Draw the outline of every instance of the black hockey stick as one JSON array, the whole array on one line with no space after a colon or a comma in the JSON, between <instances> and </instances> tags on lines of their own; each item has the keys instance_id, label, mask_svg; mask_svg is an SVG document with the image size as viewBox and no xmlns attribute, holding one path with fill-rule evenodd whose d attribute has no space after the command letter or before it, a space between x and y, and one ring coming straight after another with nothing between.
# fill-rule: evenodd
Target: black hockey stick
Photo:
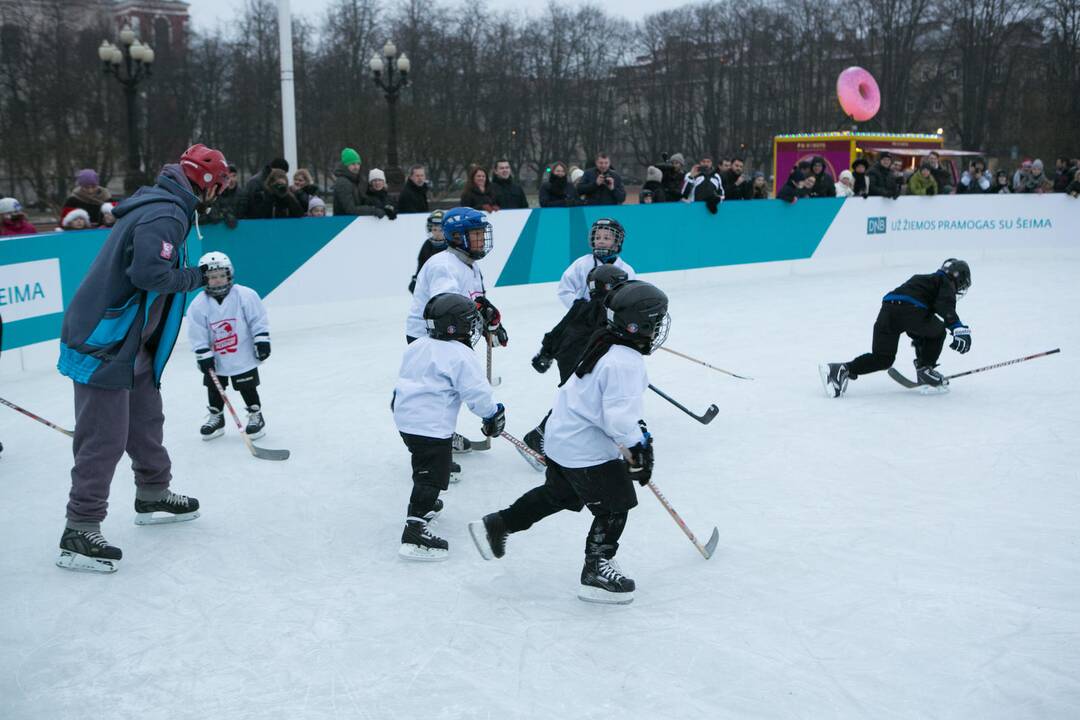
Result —
<instances>
[{"instance_id":1,"label":"black hockey stick","mask_svg":"<svg viewBox=\"0 0 1080 720\"><path fill-rule=\"evenodd\" d=\"M715 418L719 411L718 407L714 404L710 405L704 414L697 415L653 385L649 384L650 389L688 415L703 424L708 424Z\"/></svg>"},{"instance_id":2,"label":"black hockey stick","mask_svg":"<svg viewBox=\"0 0 1080 720\"><path fill-rule=\"evenodd\" d=\"M736 373L716 367L706 362L666 347L662 345L659 349L683 358L718 372L740 379L749 380L753 380L753 378L736 374Z\"/></svg>"},{"instance_id":3,"label":"black hockey stick","mask_svg":"<svg viewBox=\"0 0 1080 720\"><path fill-rule=\"evenodd\" d=\"M212 380L235 422L237 427L249 450L256 458L277 461L284 461L290 457L290 450L267 449L256 446L246 432L239 418L226 394L214 369L209 369L209 374Z\"/></svg>"},{"instance_id":4,"label":"black hockey stick","mask_svg":"<svg viewBox=\"0 0 1080 720\"><path fill-rule=\"evenodd\" d=\"M1038 353L1023 357L1011 360L993 364L979 368L950 375L945 377L946 380L950 380L960 377L1016 364L1030 360L1054 354L1060 352L1060 347L1052 350ZM891 378L905 387L910 388L920 387L921 383L915 382L909 379L894 368L890 368L888 373Z\"/></svg>"},{"instance_id":5,"label":"black hockey stick","mask_svg":"<svg viewBox=\"0 0 1080 720\"><path fill-rule=\"evenodd\" d=\"M0 398L0 404L6 405L14 410L51 428L69 437L73 437L73 432L65 429L7 400Z\"/></svg>"}]
</instances>

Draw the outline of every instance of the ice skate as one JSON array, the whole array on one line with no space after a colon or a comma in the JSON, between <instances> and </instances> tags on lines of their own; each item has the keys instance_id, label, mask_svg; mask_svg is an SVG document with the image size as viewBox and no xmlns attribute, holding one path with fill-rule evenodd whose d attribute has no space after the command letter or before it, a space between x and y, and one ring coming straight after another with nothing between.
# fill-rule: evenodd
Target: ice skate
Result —
<instances>
[{"instance_id":1,"label":"ice skate","mask_svg":"<svg viewBox=\"0 0 1080 720\"><path fill-rule=\"evenodd\" d=\"M819 364L819 371L826 395L831 398L837 398L842 396L846 391L849 380L849 374L845 364L835 363Z\"/></svg>"},{"instance_id":2,"label":"ice skate","mask_svg":"<svg viewBox=\"0 0 1080 720\"><path fill-rule=\"evenodd\" d=\"M66 528L59 543L60 553L55 565L61 568L78 571L106 573L116 572L122 553L121 549L108 543L99 531L82 531Z\"/></svg>"},{"instance_id":3,"label":"ice skate","mask_svg":"<svg viewBox=\"0 0 1080 720\"><path fill-rule=\"evenodd\" d=\"M245 408L246 412L248 413L245 433L252 440L262 437L265 433L265 422L259 405L253 405Z\"/></svg>"},{"instance_id":4,"label":"ice skate","mask_svg":"<svg viewBox=\"0 0 1080 720\"><path fill-rule=\"evenodd\" d=\"M193 520L199 517L199 501L194 498L181 495L169 491L162 499L153 501L135 500L135 525L147 525L172 523Z\"/></svg>"},{"instance_id":5,"label":"ice skate","mask_svg":"<svg viewBox=\"0 0 1080 720\"><path fill-rule=\"evenodd\" d=\"M544 455L543 448L543 434L540 428L538 427L525 434L523 441L529 448L540 455ZM545 464L541 462L535 457L520 448L515 446L515 448L532 468L538 472L544 472L546 468Z\"/></svg>"},{"instance_id":6,"label":"ice skate","mask_svg":"<svg viewBox=\"0 0 1080 720\"><path fill-rule=\"evenodd\" d=\"M442 561L448 559L448 543L443 539L431 533L425 520L421 518L408 517L402 534L401 543L398 553L404 559L419 561Z\"/></svg>"},{"instance_id":7,"label":"ice skate","mask_svg":"<svg viewBox=\"0 0 1080 720\"><path fill-rule=\"evenodd\" d=\"M452 452L459 454L467 453L472 451L472 443L468 438L455 432L452 436Z\"/></svg>"},{"instance_id":8,"label":"ice skate","mask_svg":"<svg viewBox=\"0 0 1080 720\"><path fill-rule=\"evenodd\" d=\"M444 507L443 499L436 498L433 509L424 514L424 518L426 522L430 523L437 519Z\"/></svg>"},{"instance_id":9,"label":"ice skate","mask_svg":"<svg viewBox=\"0 0 1080 720\"><path fill-rule=\"evenodd\" d=\"M581 573L581 586L578 593L578 598L586 602L609 604L630 604L634 597L635 584L633 580L623 575L615 560L602 557L587 557Z\"/></svg>"},{"instance_id":10,"label":"ice skate","mask_svg":"<svg viewBox=\"0 0 1080 720\"><path fill-rule=\"evenodd\" d=\"M936 370L934 365L919 365L916 360L916 365L917 381L920 386L920 392L924 394L940 394L948 392L949 380Z\"/></svg>"},{"instance_id":11,"label":"ice skate","mask_svg":"<svg viewBox=\"0 0 1080 720\"><path fill-rule=\"evenodd\" d=\"M461 480L461 466L457 463L451 460L450 467L449 484L458 484Z\"/></svg>"},{"instance_id":12,"label":"ice skate","mask_svg":"<svg viewBox=\"0 0 1080 720\"><path fill-rule=\"evenodd\" d=\"M506 541L508 534L504 521L500 513L496 512L486 515L482 520L470 522L468 526L470 534L481 556L486 560L501 558L505 553Z\"/></svg>"},{"instance_id":13,"label":"ice skate","mask_svg":"<svg viewBox=\"0 0 1080 720\"><path fill-rule=\"evenodd\" d=\"M200 432L202 439L206 441L214 439L223 435L225 426L224 411L208 406L209 415L201 427Z\"/></svg>"}]
</instances>

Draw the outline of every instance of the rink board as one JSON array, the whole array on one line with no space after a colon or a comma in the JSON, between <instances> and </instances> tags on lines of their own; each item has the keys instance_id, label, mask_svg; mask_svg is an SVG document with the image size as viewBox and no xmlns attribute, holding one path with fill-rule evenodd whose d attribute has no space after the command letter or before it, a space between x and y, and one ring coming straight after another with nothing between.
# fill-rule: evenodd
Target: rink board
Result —
<instances>
[{"instance_id":1,"label":"rink board","mask_svg":"<svg viewBox=\"0 0 1080 720\"><path fill-rule=\"evenodd\" d=\"M746 275L844 269L957 255L971 258L990 251L1021 251L1030 246L1075 251L1080 202L1063 195L928 198L805 200L789 205L777 200L726 203L715 216L701 204L511 210L492 214L496 249L481 263L488 287L554 282L573 259L587 252L587 228L599 217L615 217L628 231L623 256L639 273L669 273L657 279L665 283L709 281ZM192 232L188 240L190 263L207 250L223 250L235 261L237 281L257 289L286 325L337 324L364 307L362 300L403 297L425 234L425 215L402 215L396 221L343 217L242 221L234 231L219 225L202 228L202 239ZM10 238L0 241L0 314L5 318L4 351L58 339L64 309L108 233L96 230ZM5 358L0 368L10 369L14 360Z\"/></svg>"}]
</instances>

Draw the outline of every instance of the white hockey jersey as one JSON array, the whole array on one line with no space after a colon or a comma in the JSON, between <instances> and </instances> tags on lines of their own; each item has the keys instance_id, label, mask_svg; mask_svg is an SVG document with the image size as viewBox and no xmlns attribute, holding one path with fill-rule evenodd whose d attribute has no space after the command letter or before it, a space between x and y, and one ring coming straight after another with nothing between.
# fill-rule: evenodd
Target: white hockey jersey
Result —
<instances>
[{"instance_id":1,"label":"white hockey jersey","mask_svg":"<svg viewBox=\"0 0 1080 720\"><path fill-rule=\"evenodd\" d=\"M587 283L588 274L601 263L594 255L590 254L581 257L574 261L563 273L557 291L558 297L567 309L578 299L589 299ZM632 267L620 258L616 258L613 265L627 272L629 279L635 279L636 275Z\"/></svg>"},{"instance_id":2,"label":"white hockey jersey","mask_svg":"<svg viewBox=\"0 0 1080 720\"><path fill-rule=\"evenodd\" d=\"M412 302L406 324L406 336L417 338L427 337L427 326L423 316L424 309L431 297L443 293L456 293L472 299L485 294L483 277L479 268L475 263L471 266L451 249L433 255L424 265L417 276Z\"/></svg>"},{"instance_id":3,"label":"white hockey jersey","mask_svg":"<svg viewBox=\"0 0 1080 720\"><path fill-rule=\"evenodd\" d=\"M441 340L423 336L407 346L403 356L392 404L395 424L400 432L435 438L449 438L454 432L460 407L463 401L479 418L490 417L498 410L492 396L492 389L474 351L466 345L456 340Z\"/></svg>"},{"instance_id":4,"label":"white hockey jersey","mask_svg":"<svg viewBox=\"0 0 1080 720\"><path fill-rule=\"evenodd\" d=\"M256 358L254 345L256 341L269 340L269 323L262 301L253 289L235 283L221 303L204 292L200 292L187 310L188 335L191 348L200 358L213 354L215 361L215 371L222 376L235 376L249 371L259 364Z\"/></svg>"},{"instance_id":5,"label":"white hockey jersey","mask_svg":"<svg viewBox=\"0 0 1080 720\"><path fill-rule=\"evenodd\" d=\"M643 418L643 395L649 383L642 354L633 349L615 344L600 358L592 372L582 378L573 373L559 391L545 430L544 439L544 452L560 465L569 468L582 468L598 465L622 456L618 444L628 448L645 440L637 421Z\"/></svg>"}]
</instances>

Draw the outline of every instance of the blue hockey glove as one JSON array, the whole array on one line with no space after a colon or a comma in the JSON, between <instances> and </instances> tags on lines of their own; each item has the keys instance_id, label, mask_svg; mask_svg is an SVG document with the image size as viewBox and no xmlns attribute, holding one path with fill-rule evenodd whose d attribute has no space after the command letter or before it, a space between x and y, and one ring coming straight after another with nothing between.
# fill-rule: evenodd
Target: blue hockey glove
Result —
<instances>
[{"instance_id":1,"label":"blue hockey glove","mask_svg":"<svg viewBox=\"0 0 1080 720\"><path fill-rule=\"evenodd\" d=\"M498 403L496 412L489 417L483 419L482 426L482 432L485 436L490 437L500 435L503 431L505 427L505 409L503 403Z\"/></svg>"}]
</instances>

